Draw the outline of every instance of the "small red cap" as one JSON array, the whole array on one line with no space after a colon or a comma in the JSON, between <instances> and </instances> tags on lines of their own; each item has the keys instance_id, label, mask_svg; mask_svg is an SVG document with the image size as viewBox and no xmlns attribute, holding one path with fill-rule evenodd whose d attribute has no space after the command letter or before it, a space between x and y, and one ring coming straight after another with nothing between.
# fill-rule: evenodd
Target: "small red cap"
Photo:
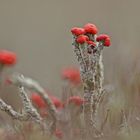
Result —
<instances>
[{"instance_id":1,"label":"small red cap","mask_svg":"<svg viewBox=\"0 0 140 140\"><path fill-rule=\"evenodd\" d=\"M88 36L84 35L79 35L81 36L78 36L76 40L78 42L76 43L82 44L88 41L89 40Z\"/></svg>"},{"instance_id":2,"label":"small red cap","mask_svg":"<svg viewBox=\"0 0 140 140\"><path fill-rule=\"evenodd\" d=\"M85 25L84 28L86 33L93 34L97 34L98 30L96 26L93 24L89 23Z\"/></svg>"}]
</instances>

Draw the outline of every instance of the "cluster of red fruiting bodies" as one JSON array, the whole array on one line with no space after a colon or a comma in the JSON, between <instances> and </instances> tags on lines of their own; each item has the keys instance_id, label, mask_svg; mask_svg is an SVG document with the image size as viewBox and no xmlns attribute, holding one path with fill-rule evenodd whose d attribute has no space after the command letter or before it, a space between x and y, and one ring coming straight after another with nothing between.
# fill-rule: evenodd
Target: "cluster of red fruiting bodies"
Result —
<instances>
[{"instance_id":1,"label":"cluster of red fruiting bodies","mask_svg":"<svg viewBox=\"0 0 140 140\"><path fill-rule=\"evenodd\" d=\"M82 99L80 96L72 96L67 99L63 102L55 96L51 94L48 94L52 102L58 111L65 108L66 105L70 105L73 104L76 108L76 106L79 107L84 103L83 97ZM75 85L79 85L81 82L80 76L80 72L79 69L73 67L69 67L62 70L62 79L64 79ZM0 50L0 66L4 67L5 66L12 66L16 64L17 60L16 54L13 52L5 50ZM42 117L47 117L48 113L47 112L48 105L46 104L41 96L36 93L32 93L31 96L31 100L36 107L40 110L40 113ZM62 138L63 136L63 132L59 129L57 128L54 133L55 136L59 138ZM8 80L5 82L11 83Z\"/></svg>"},{"instance_id":2,"label":"cluster of red fruiting bodies","mask_svg":"<svg viewBox=\"0 0 140 140\"><path fill-rule=\"evenodd\" d=\"M74 104L76 106L81 106L84 102L84 100L79 96L72 96L68 98L65 102L63 102L59 99L56 97L52 95L49 95L50 98L54 105L55 105L56 109L59 109L57 110L62 109L64 108L66 104ZM31 96L31 99L34 104L40 109L45 109L46 108L47 110L47 106L48 106L41 97L41 96L35 93L34 92Z\"/></svg>"},{"instance_id":3,"label":"cluster of red fruiting bodies","mask_svg":"<svg viewBox=\"0 0 140 140\"><path fill-rule=\"evenodd\" d=\"M61 109L65 107L66 104L68 104L72 103L78 106L79 106L83 104L83 99L79 96L72 96L64 102L61 101L56 97L51 94L47 91L48 94L50 99L51 99L53 103L57 109ZM81 82L80 76L80 72L79 69L72 67L68 67L62 70L62 79L68 80L70 82L75 85L80 84ZM41 97L41 96L36 93L33 93L31 97L31 98L33 102L37 107L41 109L46 108L47 108L47 106L44 101Z\"/></svg>"},{"instance_id":4,"label":"cluster of red fruiting bodies","mask_svg":"<svg viewBox=\"0 0 140 140\"><path fill-rule=\"evenodd\" d=\"M65 79L69 80L71 83L75 84L79 84L81 82L80 77L80 73L78 69L71 67L69 68L65 68L62 72L62 78ZM6 65L4 66L14 65L16 62L16 54L12 52L5 50L0 50L0 63L2 66ZM69 98L65 103L62 103L57 97L50 95L49 96L50 98L54 104L56 108L63 108L66 102L69 103L74 103L74 104L79 106L80 105L83 103L83 99L78 96L74 96ZM31 97L32 100L38 108L47 108L47 106L43 100L38 94L34 93L33 93Z\"/></svg>"},{"instance_id":5,"label":"cluster of red fruiting bodies","mask_svg":"<svg viewBox=\"0 0 140 140\"><path fill-rule=\"evenodd\" d=\"M49 94L49 96L52 102L55 106L58 112L59 111L60 111L64 109L66 107L64 106L73 105L76 107L80 107L84 102L84 99L79 96L72 96L67 99L67 100L63 102L55 96ZM47 112L47 106L48 106L41 97L41 96L35 93L32 93L31 98L32 102L37 106L40 111L41 116L43 117L47 117L48 113ZM56 128L55 132L54 130L54 134L57 138L61 139L63 136L63 131L62 133L61 129Z\"/></svg>"},{"instance_id":6,"label":"cluster of red fruiting bodies","mask_svg":"<svg viewBox=\"0 0 140 140\"><path fill-rule=\"evenodd\" d=\"M88 23L83 28L75 27L71 29L71 31L74 37L76 43L81 45L84 44L92 49L96 48L97 44L100 43L104 46L109 47L111 43L110 42L110 38L108 35L104 34L97 36L98 30L96 26L94 24ZM49 97L54 105L58 111L65 108L66 104L67 105L73 104L76 108L77 105L77 107L81 106L84 102L84 99L79 96L72 96L67 99L63 103L61 100L54 96L50 94L49 93ZM77 85L81 83L80 74L79 69L76 69L72 67L68 68L65 68L62 72L62 78L67 80L71 83L75 85ZM4 50L0 50L0 66L11 66L15 64L16 64L17 58L16 59L16 54L12 52ZM48 106L44 101L42 97L36 93L32 93L31 95L31 99L34 104L35 105L37 106L41 113L42 117L47 117L47 110ZM56 129L55 134L57 137L62 138L62 132L58 129ZM91 34L93 38L91 40L91 36L90 36Z\"/></svg>"},{"instance_id":7,"label":"cluster of red fruiting bodies","mask_svg":"<svg viewBox=\"0 0 140 140\"><path fill-rule=\"evenodd\" d=\"M49 94L49 96L55 106L58 111L62 111L60 110L65 108L65 105L74 105L76 108L76 106L79 107L84 103L84 99L83 99L79 96L72 96L68 98L65 102L63 102L55 96ZM47 117L48 113L47 115L47 105L41 97L41 96L35 93L34 92L31 96L31 99L34 104L39 108L41 116L43 117ZM61 131L62 130L57 128L54 132L54 135L60 139L63 137L63 132Z\"/></svg>"},{"instance_id":8,"label":"cluster of red fruiting bodies","mask_svg":"<svg viewBox=\"0 0 140 140\"><path fill-rule=\"evenodd\" d=\"M109 47L111 45L110 38L108 35L104 34L102 34L96 37L95 40L90 40L90 39L89 35L93 35L93 36L97 34L98 33L98 29L97 28L94 24L89 23L87 24L82 28L76 27L75 27L71 29L72 34L73 34L76 39L75 39L77 43L82 44L86 43L92 47L92 49L97 46L96 43L97 42L99 42L103 44L103 46Z\"/></svg>"}]
</instances>

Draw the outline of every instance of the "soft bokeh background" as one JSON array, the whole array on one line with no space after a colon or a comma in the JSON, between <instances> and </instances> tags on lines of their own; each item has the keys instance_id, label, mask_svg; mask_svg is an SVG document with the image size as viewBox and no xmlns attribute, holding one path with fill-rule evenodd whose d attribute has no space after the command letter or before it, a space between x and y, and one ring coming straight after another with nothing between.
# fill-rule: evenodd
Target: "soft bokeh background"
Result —
<instances>
[{"instance_id":1,"label":"soft bokeh background","mask_svg":"<svg viewBox=\"0 0 140 140\"><path fill-rule=\"evenodd\" d=\"M66 66L76 65L79 66L74 55L71 44L71 36L70 29L74 26L82 26L88 22L96 24L99 29L100 33L106 33L111 36L112 44L111 48L105 48L104 53L105 75L106 83L112 83L117 85L118 81L118 78L122 78L125 74L126 75L131 78L133 73L135 73L135 69L138 69L140 49L139 42L140 25L139 10L140 0L58 0L0 0L0 49L6 49L11 50L16 52L18 56L18 65L12 70L8 70L8 72L17 71L23 73L28 76L32 77L40 82L44 87L48 87L55 94L60 94L61 90L60 73L62 68Z\"/></svg>"},{"instance_id":2,"label":"soft bokeh background","mask_svg":"<svg viewBox=\"0 0 140 140\"><path fill-rule=\"evenodd\" d=\"M33 78L40 82L43 87L49 89L54 95L61 96L61 88L63 83L60 74L63 67L71 66L73 65L79 67L71 45L72 36L70 32L70 29L75 26L80 26L80 27L89 22L96 24L99 29L99 33L105 33L110 35L112 44L110 48L105 48L104 53L105 81L105 85L111 85L115 90L109 94L108 94L103 103L103 107L101 110L101 118L108 107L112 110L113 114L110 118L109 124L111 129L106 129L109 133L112 132L112 128L118 128L118 123L120 120L120 110L125 109L128 118L132 116L130 124L134 129L140 138L139 134L140 126L139 127L140 114L139 110L140 106L139 102L140 98L140 45L140 7L140 0L0 0L0 49L7 49L16 52L18 59L18 64L13 68L7 68L4 73L3 79L15 71L22 73L25 75ZM22 103L16 88L12 86L8 86L4 84L0 85L0 97L7 103L19 111L23 108ZM0 130L2 125L5 127L9 128L10 124L14 124L10 117L4 112L0 111ZM138 120L134 119L138 116ZM129 139L137 139L131 137ZM1 140L1 133L0 138Z\"/></svg>"}]
</instances>

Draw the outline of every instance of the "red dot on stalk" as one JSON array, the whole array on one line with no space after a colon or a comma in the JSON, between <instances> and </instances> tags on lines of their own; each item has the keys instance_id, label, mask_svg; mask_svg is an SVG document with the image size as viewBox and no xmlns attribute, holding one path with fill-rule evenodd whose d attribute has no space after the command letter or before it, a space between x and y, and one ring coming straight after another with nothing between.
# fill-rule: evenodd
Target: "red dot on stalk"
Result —
<instances>
[{"instance_id":1,"label":"red dot on stalk","mask_svg":"<svg viewBox=\"0 0 140 140\"><path fill-rule=\"evenodd\" d=\"M96 26L93 24L89 23L85 25L84 28L86 33L92 34L94 34L92 35L97 34L98 30Z\"/></svg>"},{"instance_id":2,"label":"red dot on stalk","mask_svg":"<svg viewBox=\"0 0 140 140\"><path fill-rule=\"evenodd\" d=\"M75 27L71 29L72 34L78 36L84 34L85 34L85 30L82 28Z\"/></svg>"},{"instance_id":3,"label":"red dot on stalk","mask_svg":"<svg viewBox=\"0 0 140 140\"><path fill-rule=\"evenodd\" d=\"M64 68L62 71L62 79L66 79L70 81L71 83L75 85L79 85L81 82L80 73L79 69L78 69L74 67L66 67L68 68Z\"/></svg>"},{"instance_id":4,"label":"red dot on stalk","mask_svg":"<svg viewBox=\"0 0 140 140\"><path fill-rule=\"evenodd\" d=\"M68 99L68 103L73 103L78 106L80 106L84 103L84 99L79 96L73 96Z\"/></svg>"},{"instance_id":5,"label":"red dot on stalk","mask_svg":"<svg viewBox=\"0 0 140 140\"><path fill-rule=\"evenodd\" d=\"M88 36L84 35L81 35L77 37L76 42L80 44L86 43L89 39Z\"/></svg>"},{"instance_id":6,"label":"red dot on stalk","mask_svg":"<svg viewBox=\"0 0 140 140\"><path fill-rule=\"evenodd\" d=\"M8 65L12 65L16 64L16 60L17 62L16 58L17 60L16 55L16 54L12 52L5 50L0 50L0 64L10 66Z\"/></svg>"},{"instance_id":7,"label":"red dot on stalk","mask_svg":"<svg viewBox=\"0 0 140 140\"><path fill-rule=\"evenodd\" d=\"M90 47L92 50L96 45L96 43L92 41L87 41L87 44L91 46Z\"/></svg>"},{"instance_id":8,"label":"red dot on stalk","mask_svg":"<svg viewBox=\"0 0 140 140\"><path fill-rule=\"evenodd\" d=\"M34 93L31 95L31 99L36 106L41 109L42 108L46 108L46 105L44 101L40 95Z\"/></svg>"},{"instance_id":9,"label":"red dot on stalk","mask_svg":"<svg viewBox=\"0 0 140 140\"><path fill-rule=\"evenodd\" d=\"M96 39L96 41L101 42L102 42L104 46L109 47L111 44L110 37L109 36L105 34L103 34L99 35Z\"/></svg>"},{"instance_id":10,"label":"red dot on stalk","mask_svg":"<svg viewBox=\"0 0 140 140\"><path fill-rule=\"evenodd\" d=\"M47 108L48 105L47 105L41 96L35 93L34 92L31 96L31 99L36 106L41 109L43 108ZM54 105L55 105L56 109L57 107L58 109L63 107L63 103L56 97L51 95L49 95L49 97Z\"/></svg>"},{"instance_id":11,"label":"red dot on stalk","mask_svg":"<svg viewBox=\"0 0 140 140\"><path fill-rule=\"evenodd\" d=\"M104 39L109 38L109 36L105 34L103 34L99 35L96 39L96 41L99 41L97 42L101 41L106 40Z\"/></svg>"},{"instance_id":12,"label":"red dot on stalk","mask_svg":"<svg viewBox=\"0 0 140 140\"><path fill-rule=\"evenodd\" d=\"M111 44L110 38L106 38L104 42L104 46L109 47Z\"/></svg>"},{"instance_id":13,"label":"red dot on stalk","mask_svg":"<svg viewBox=\"0 0 140 140\"><path fill-rule=\"evenodd\" d=\"M63 103L56 97L52 95L49 95L50 98L57 109L63 108Z\"/></svg>"}]
</instances>

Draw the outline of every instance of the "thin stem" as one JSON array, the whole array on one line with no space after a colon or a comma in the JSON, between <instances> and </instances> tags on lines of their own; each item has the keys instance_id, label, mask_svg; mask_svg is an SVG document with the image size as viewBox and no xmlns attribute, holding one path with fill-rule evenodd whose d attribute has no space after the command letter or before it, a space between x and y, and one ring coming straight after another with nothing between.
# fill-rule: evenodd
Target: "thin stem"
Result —
<instances>
[{"instance_id":1,"label":"thin stem","mask_svg":"<svg viewBox=\"0 0 140 140\"><path fill-rule=\"evenodd\" d=\"M27 97L27 93L25 91L24 87L20 86L22 87L18 87L20 96L23 103L24 109L27 114L38 123L41 125L42 125L42 120L43 120L40 115L34 107L33 107L31 102L28 96Z\"/></svg>"},{"instance_id":2,"label":"thin stem","mask_svg":"<svg viewBox=\"0 0 140 140\"><path fill-rule=\"evenodd\" d=\"M39 83L34 80L33 80L30 78L25 77L21 74L15 74L10 78L12 79L10 79L13 84L17 86L22 86L29 90L32 90L36 92L41 96L44 101L48 106L48 111L51 115L53 122L51 128L51 132L55 132L54 131L56 128L57 115L57 111L53 103L46 92L45 91L40 85Z\"/></svg>"},{"instance_id":3,"label":"thin stem","mask_svg":"<svg viewBox=\"0 0 140 140\"><path fill-rule=\"evenodd\" d=\"M11 106L6 104L1 98L0 101L0 109L5 112L10 116L12 117L12 119L20 120L21 121L27 121L29 118L29 116L25 113L22 114L15 111Z\"/></svg>"}]
</instances>

